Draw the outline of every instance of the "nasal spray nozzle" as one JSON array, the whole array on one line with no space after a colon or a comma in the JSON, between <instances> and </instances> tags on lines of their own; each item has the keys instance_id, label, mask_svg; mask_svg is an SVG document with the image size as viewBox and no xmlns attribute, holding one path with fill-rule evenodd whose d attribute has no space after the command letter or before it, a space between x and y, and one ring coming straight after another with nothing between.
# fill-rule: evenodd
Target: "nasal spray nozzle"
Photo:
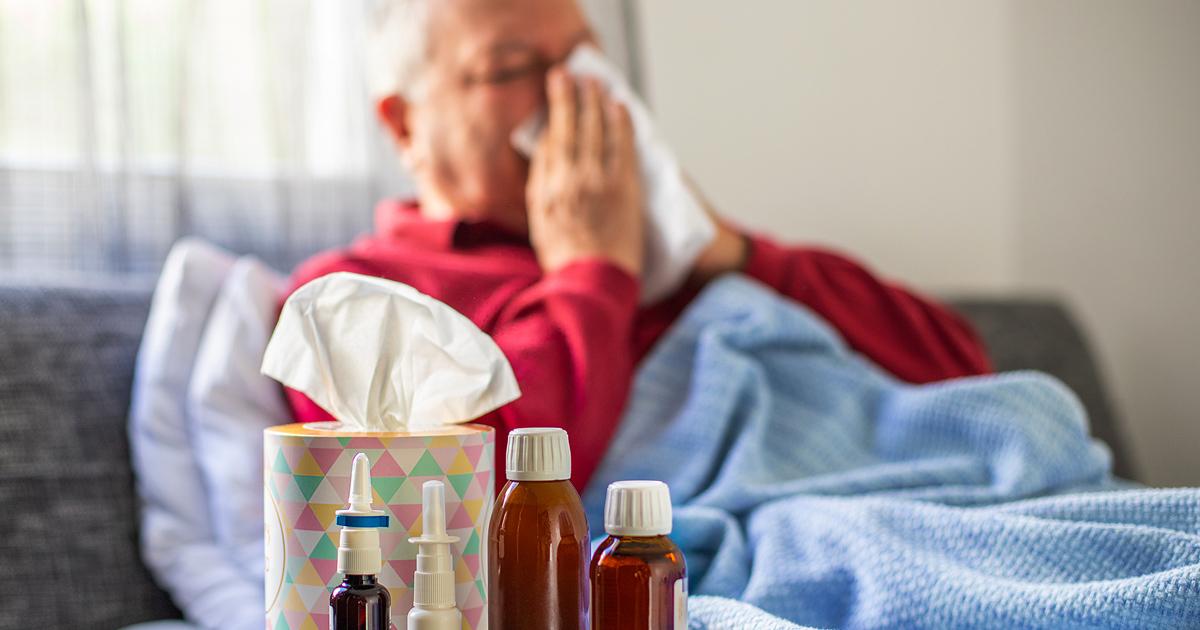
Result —
<instances>
[{"instance_id":1,"label":"nasal spray nozzle","mask_svg":"<svg viewBox=\"0 0 1200 630\"><path fill-rule=\"evenodd\" d=\"M372 509L372 496L368 456L359 452L353 460L348 508L336 511L336 523L342 527L338 551L337 568L342 574L365 575L379 575L382 563L379 538L379 528L386 528L390 521L385 511Z\"/></svg>"},{"instance_id":2,"label":"nasal spray nozzle","mask_svg":"<svg viewBox=\"0 0 1200 630\"><path fill-rule=\"evenodd\" d=\"M456 609L454 575L450 545L460 539L446 534L445 487L442 481L432 480L424 483L422 487L422 536L410 538L409 542L418 545L417 565L414 577L413 606L408 615L408 630L459 630L461 626L461 613Z\"/></svg>"},{"instance_id":3,"label":"nasal spray nozzle","mask_svg":"<svg viewBox=\"0 0 1200 630\"><path fill-rule=\"evenodd\" d=\"M388 527L389 519L385 511L372 509L372 496L368 456L359 452L354 458L352 466L348 508L336 511L336 523L342 527L337 555L337 570L344 575L344 581L330 593L330 630L357 630L365 620L366 628L390 628L390 594L387 588L377 581L382 565L379 529Z\"/></svg>"}]
</instances>

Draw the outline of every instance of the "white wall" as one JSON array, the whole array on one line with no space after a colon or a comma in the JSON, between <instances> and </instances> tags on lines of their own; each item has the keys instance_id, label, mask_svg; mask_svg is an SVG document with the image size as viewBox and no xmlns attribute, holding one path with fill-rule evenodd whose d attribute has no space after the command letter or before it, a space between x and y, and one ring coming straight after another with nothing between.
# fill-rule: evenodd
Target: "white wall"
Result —
<instances>
[{"instance_id":1,"label":"white wall","mask_svg":"<svg viewBox=\"0 0 1200 630\"><path fill-rule=\"evenodd\" d=\"M1012 15L1017 140L1016 205L1018 216L1018 278L1023 285L1055 289L1067 295L1097 337L1109 376L1132 430L1134 453L1148 480L1159 484L1200 485L1200 260L1196 259L1200 238L1200 3L1193 0L1020 0Z\"/></svg>"},{"instance_id":2,"label":"white wall","mask_svg":"<svg viewBox=\"0 0 1200 630\"><path fill-rule=\"evenodd\" d=\"M1015 274L1015 222L1010 213L1012 144L1005 33L994 25L1004 21L1002 2L908 0L897 2L755 0L732 3L721 0L647 0L640 2L646 93L688 170L714 202L729 215L790 238L818 241L846 247L889 273L928 286L1008 286Z\"/></svg>"},{"instance_id":3,"label":"white wall","mask_svg":"<svg viewBox=\"0 0 1200 630\"><path fill-rule=\"evenodd\" d=\"M1141 475L1152 484L1200 484L1200 333L1200 272L1193 253L1200 240L1200 2L1187 0L767 0L647 0L639 2L647 95L688 170L725 213L786 238L830 243L846 248L884 272L931 290L1052 291L1067 298L1094 337L1104 370L1129 428Z\"/></svg>"}]
</instances>

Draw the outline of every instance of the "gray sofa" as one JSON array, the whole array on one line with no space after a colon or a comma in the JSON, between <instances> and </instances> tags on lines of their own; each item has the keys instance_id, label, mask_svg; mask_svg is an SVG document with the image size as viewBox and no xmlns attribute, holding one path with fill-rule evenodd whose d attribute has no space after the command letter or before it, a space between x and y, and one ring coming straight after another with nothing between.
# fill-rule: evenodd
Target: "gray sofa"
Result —
<instances>
[{"instance_id":1,"label":"gray sofa","mask_svg":"<svg viewBox=\"0 0 1200 630\"><path fill-rule=\"evenodd\" d=\"M126 421L135 355L149 306L150 281L113 278L51 284L0 278L0 593L0 630L53 629L107 630L146 620L178 616L178 612L139 559L137 543L137 509L126 434ZM1061 305L1046 299L969 299L952 301L982 333L998 369L1034 368L1057 375L1080 395L1091 416L1094 433L1113 447L1118 474L1135 479L1117 421L1082 333Z\"/></svg>"}]
</instances>

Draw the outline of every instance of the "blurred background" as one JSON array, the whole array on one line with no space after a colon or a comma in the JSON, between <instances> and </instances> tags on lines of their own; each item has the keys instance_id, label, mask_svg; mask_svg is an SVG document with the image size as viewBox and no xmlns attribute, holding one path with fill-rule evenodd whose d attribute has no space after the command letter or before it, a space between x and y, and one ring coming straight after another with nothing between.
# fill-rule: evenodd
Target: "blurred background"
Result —
<instances>
[{"instance_id":1,"label":"blurred background","mask_svg":"<svg viewBox=\"0 0 1200 630\"><path fill-rule=\"evenodd\" d=\"M1086 330L1124 425L1140 480L1157 485L1200 485L1200 262L1200 1L1182 0L744 0L735 5L716 0L590 0L585 3L607 49L640 88L687 170L723 212L743 225L795 241L822 243L849 251L884 274L940 295L1048 296L1065 301ZM342 245L370 227L372 205L382 196L411 194L411 186L374 121L364 85L363 43L369 4L362 0L0 0L0 274L28 277L121 273L152 277L174 239L197 234L238 252L255 253L282 271L320 249Z\"/></svg>"}]
</instances>

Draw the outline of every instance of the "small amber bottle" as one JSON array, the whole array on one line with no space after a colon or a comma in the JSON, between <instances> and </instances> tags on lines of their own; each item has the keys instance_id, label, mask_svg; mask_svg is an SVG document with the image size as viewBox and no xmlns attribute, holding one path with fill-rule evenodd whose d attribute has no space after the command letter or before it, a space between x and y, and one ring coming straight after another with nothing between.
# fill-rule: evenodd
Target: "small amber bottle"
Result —
<instances>
[{"instance_id":1,"label":"small amber bottle","mask_svg":"<svg viewBox=\"0 0 1200 630\"><path fill-rule=\"evenodd\" d=\"M605 529L609 535L597 548L590 566L592 585L591 630L682 630L687 628L687 584L686 567L682 551L669 537L672 519L669 491L665 483L655 481L625 481L611 484L608 488L605 509Z\"/></svg>"},{"instance_id":2,"label":"small amber bottle","mask_svg":"<svg viewBox=\"0 0 1200 630\"><path fill-rule=\"evenodd\" d=\"M566 431L552 428L515 429L509 436L506 458L507 482L501 490L490 521L487 552L489 630L586 630L588 619L588 560L590 556L590 541L587 521L580 498L570 481L570 452Z\"/></svg>"}]
</instances>

